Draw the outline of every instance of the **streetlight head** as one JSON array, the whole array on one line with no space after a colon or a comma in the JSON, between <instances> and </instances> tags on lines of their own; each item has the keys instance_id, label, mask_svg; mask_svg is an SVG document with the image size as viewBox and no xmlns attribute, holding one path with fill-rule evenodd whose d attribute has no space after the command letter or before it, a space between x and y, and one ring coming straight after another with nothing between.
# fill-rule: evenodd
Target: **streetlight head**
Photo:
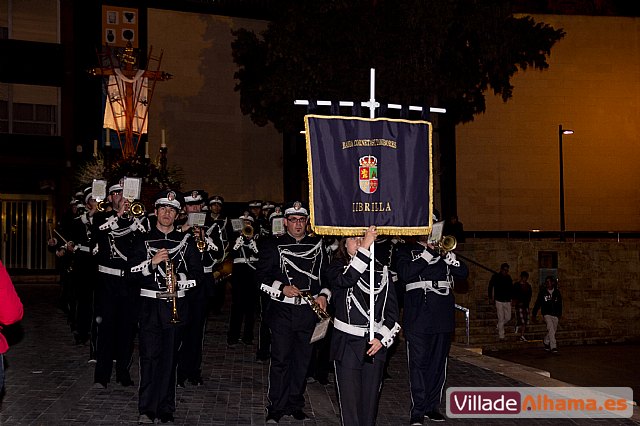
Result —
<instances>
[{"instance_id":1,"label":"streetlight head","mask_svg":"<svg viewBox=\"0 0 640 426\"><path fill-rule=\"evenodd\" d=\"M566 135L569 135L574 134L574 131L570 129L563 129L562 133Z\"/></svg>"}]
</instances>

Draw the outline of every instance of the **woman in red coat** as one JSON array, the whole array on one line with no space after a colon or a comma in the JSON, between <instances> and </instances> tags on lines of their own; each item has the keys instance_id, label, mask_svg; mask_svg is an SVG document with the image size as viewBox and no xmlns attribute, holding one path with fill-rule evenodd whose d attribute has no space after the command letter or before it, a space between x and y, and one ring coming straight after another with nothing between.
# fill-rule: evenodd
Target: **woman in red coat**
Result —
<instances>
[{"instance_id":1,"label":"woman in red coat","mask_svg":"<svg viewBox=\"0 0 640 426\"><path fill-rule=\"evenodd\" d=\"M16 292L12 282L3 264L0 261L0 327L14 323L22 319L23 315L23 306ZM0 332L0 392L4 386L4 364L3 355L9 348L5 337Z\"/></svg>"}]
</instances>

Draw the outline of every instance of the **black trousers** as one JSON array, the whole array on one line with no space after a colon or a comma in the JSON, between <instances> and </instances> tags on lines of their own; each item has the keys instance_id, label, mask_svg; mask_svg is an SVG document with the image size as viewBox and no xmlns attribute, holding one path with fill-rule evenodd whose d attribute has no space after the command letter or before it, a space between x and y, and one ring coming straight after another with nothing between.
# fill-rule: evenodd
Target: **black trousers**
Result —
<instances>
[{"instance_id":1,"label":"black trousers","mask_svg":"<svg viewBox=\"0 0 640 426\"><path fill-rule=\"evenodd\" d=\"M187 298L189 305L189 320L185 322L181 332L182 343L178 353L177 381L194 380L201 379L202 352L207 319L207 287L214 284L211 274L206 274L207 283L200 283L194 288L187 290Z\"/></svg>"},{"instance_id":2,"label":"black trousers","mask_svg":"<svg viewBox=\"0 0 640 426\"><path fill-rule=\"evenodd\" d=\"M232 297L232 301L228 334L227 339L229 344L238 343L242 331L242 338L245 343L251 343L253 340L253 332L255 321L255 315L257 307L258 291L255 275L255 271L251 266L241 263L236 263L233 267L233 273L231 277Z\"/></svg>"},{"instance_id":3,"label":"black trousers","mask_svg":"<svg viewBox=\"0 0 640 426\"><path fill-rule=\"evenodd\" d=\"M95 293L95 306L94 317L96 325L96 365L94 375L94 382L106 383L110 381L114 358L116 361L116 380L129 378L129 370L133 353L135 333L137 326L137 316L136 307L137 297L133 289L129 289L123 278L103 274L99 274L98 284Z\"/></svg>"},{"instance_id":4,"label":"black trousers","mask_svg":"<svg viewBox=\"0 0 640 426\"><path fill-rule=\"evenodd\" d=\"M259 332L256 355L257 359L261 360L265 360L270 357L271 343L271 337L269 328L266 319L268 306L271 301L270 296L266 293L259 290L259 298L260 312L261 314L260 319Z\"/></svg>"},{"instance_id":5,"label":"black trousers","mask_svg":"<svg viewBox=\"0 0 640 426\"><path fill-rule=\"evenodd\" d=\"M160 309L159 305L168 302L161 300L141 297L139 342L140 362L139 413L148 415L151 419L167 414L174 414L176 403L175 398L177 354L181 331L181 325L168 324L161 316L168 311Z\"/></svg>"},{"instance_id":6,"label":"black trousers","mask_svg":"<svg viewBox=\"0 0 640 426\"><path fill-rule=\"evenodd\" d=\"M336 384L340 406L342 426L375 426L385 360L384 356L385 348L380 349L381 353L376 356L373 363L361 362L362 355L358 356L354 353L352 346L347 346L340 360L334 361L336 378Z\"/></svg>"},{"instance_id":7,"label":"black trousers","mask_svg":"<svg viewBox=\"0 0 640 426\"><path fill-rule=\"evenodd\" d=\"M451 344L451 333L428 334L414 333L409 333L405 332L410 379L410 390L412 402L410 418L418 417L422 418L424 414L439 407L446 378L447 361Z\"/></svg>"},{"instance_id":8,"label":"black trousers","mask_svg":"<svg viewBox=\"0 0 640 426\"><path fill-rule=\"evenodd\" d=\"M297 305L271 300L267 314L267 319L271 334L271 358L268 395L269 404L267 408L270 413L283 414L289 414L304 407L304 393L306 385L306 375L311 356L312 348L310 341L316 322L316 317L311 308L307 304Z\"/></svg>"}]
</instances>

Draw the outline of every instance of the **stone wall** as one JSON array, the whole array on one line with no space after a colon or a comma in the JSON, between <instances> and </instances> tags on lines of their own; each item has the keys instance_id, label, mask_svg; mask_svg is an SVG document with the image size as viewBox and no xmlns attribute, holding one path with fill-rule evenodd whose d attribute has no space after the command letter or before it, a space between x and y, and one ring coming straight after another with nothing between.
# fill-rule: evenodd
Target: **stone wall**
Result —
<instances>
[{"instance_id":1,"label":"stone wall","mask_svg":"<svg viewBox=\"0 0 640 426\"><path fill-rule=\"evenodd\" d=\"M501 263L506 262L510 264L510 272L513 279L518 279L521 271L528 271L534 292L533 306L540 276L538 265L538 252L557 252L559 285L563 298L563 317L561 321L570 322L589 331L591 335L616 340L622 338L640 338L640 242L575 242L541 241L507 241L474 239L459 245L456 252L494 270L498 270ZM468 261L470 275L466 283L456 283L456 300L458 304L470 308L472 320L477 306L487 303L487 287L492 273Z\"/></svg>"}]
</instances>

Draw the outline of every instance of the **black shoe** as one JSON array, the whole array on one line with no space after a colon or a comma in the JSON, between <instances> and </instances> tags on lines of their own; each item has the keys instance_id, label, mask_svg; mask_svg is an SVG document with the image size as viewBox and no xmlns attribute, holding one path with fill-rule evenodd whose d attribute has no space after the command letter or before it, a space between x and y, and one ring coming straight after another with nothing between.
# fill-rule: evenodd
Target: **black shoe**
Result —
<instances>
[{"instance_id":1,"label":"black shoe","mask_svg":"<svg viewBox=\"0 0 640 426\"><path fill-rule=\"evenodd\" d=\"M291 415L297 420L302 420L309 419L309 416L300 409L292 412Z\"/></svg>"},{"instance_id":2,"label":"black shoe","mask_svg":"<svg viewBox=\"0 0 640 426\"><path fill-rule=\"evenodd\" d=\"M413 417L415 418L411 418L410 423L411 426L416 426L421 425L419 426L423 425L423 418L417 417Z\"/></svg>"},{"instance_id":3,"label":"black shoe","mask_svg":"<svg viewBox=\"0 0 640 426\"><path fill-rule=\"evenodd\" d=\"M160 422L163 423L174 423L174 418L173 414L169 413L164 413L166 414L161 414L159 417Z\"/></svg>"},{"instance_id":4,"label":"black shoe","mask_svg":"<svg viewBox=\"0 0 640 426\"><path fill-rule=\"evenodd\" d=\"M431 421L438 422L443 422L445 421L445 417L438 411L436 409L425 414L425 418L426 418Z\"/></svg>"},{"instance_id":5,"label":"black shoe","mask_svg":"<svg viewBox=\"0 0 640 426\"><path fill-rule=\"evenodd\" d=\"M180 379L178 380L177 381L177 387L180 388L185 388L185 381L184 379Z\"/></svg>"},{"instance_id":6,"label":"black shoe","mask_svg":"<svg viewBox=\"0 0 640 426\"><path fill-rule=\"evenodd\" d=\"M547 351L550 351L551 350L550 345L545 343L544 345L544 349Z\"/></svg>"},{"instance_id":7,"label":"black shoe","mask_svg":"<svg viewBox=\"0 0 640 426\"><path fill-rule=\"evenodd\" d=\"M278 424L280 419L281 419L282 415L275 413L268 413L268 414L266 417L265 422L268 424Z\"/></svg>"},{"instance_id":8,"label":"black shoe","mask_svg":"<svg viewBox=\"0 0 640 426\"><path fill-rule=\"evenodd\" d=\"M554 354L559 354L559 350L557 348L553 348L552 350L551 348L551 352Z\"/></svg>"},{"instance_id":9,"label":"black shoe","mask_svg":"<svg viewBox=\"0 0 640 426\"><path fill-rule=\"evenodd\" d=\"M95 382L93 386L94 389L106 389L107 387L107 383L105 382Z\"/></svg>"}]
</instances>

